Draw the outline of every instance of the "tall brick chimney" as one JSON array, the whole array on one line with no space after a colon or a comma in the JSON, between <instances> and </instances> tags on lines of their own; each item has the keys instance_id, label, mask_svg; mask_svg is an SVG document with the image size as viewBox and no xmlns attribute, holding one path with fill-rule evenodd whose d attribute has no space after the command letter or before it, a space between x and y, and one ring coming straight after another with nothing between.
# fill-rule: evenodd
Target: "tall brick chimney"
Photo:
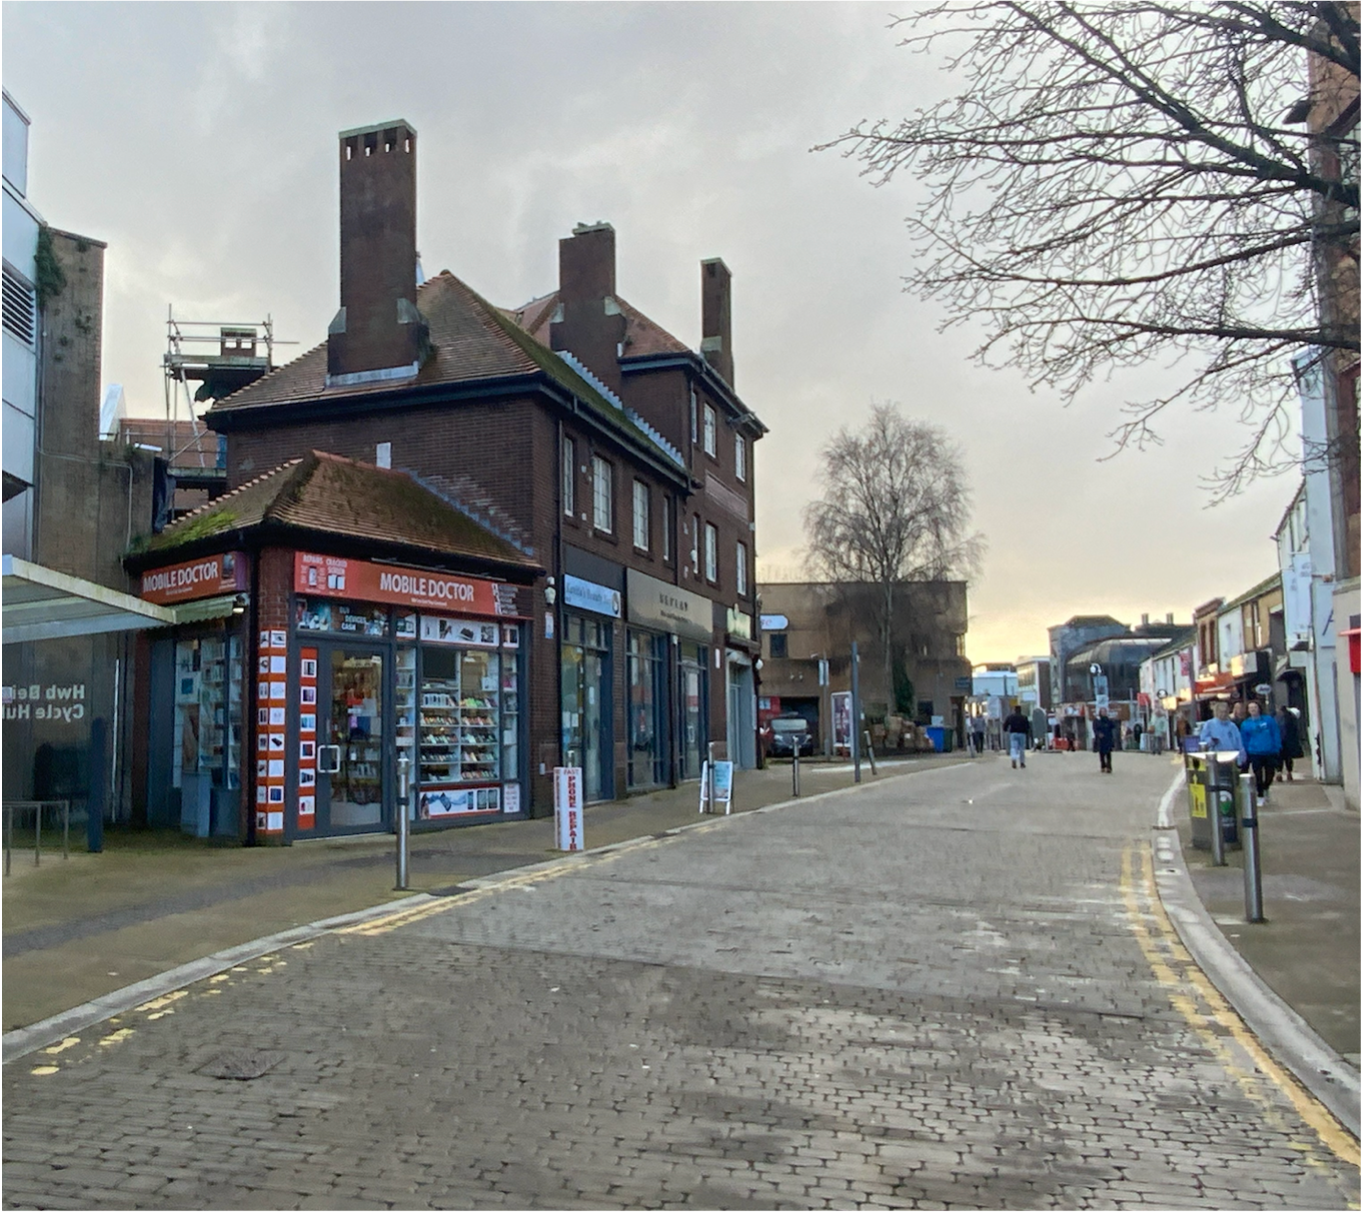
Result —
<instances>
[{"instance_id":1,"label":"tall brick chimney","mask_svg":"<svg viewBox=\"0 0 1365 1216\"><path fill-rule=\"evenodd\" d=\"M615 298L615 232L610 223L576 224L572 236L559 241L559 305L550 327L551 349L568 351L612 391L621 393L621 375L618 359L625 332L625 319Z\"/></svg>"},{"instance_id":2,"label":"tall brick chimney","mask_svg":"<svg viewBox=\"0 0 1365 1216\"><path fill-rule=\"evenodd\" d=\"M341 307L328 330L328 383L343 384L402 379L415 375L427 350L427 329L416 307L416 133L406 121L400 120L340 132L340 267Z\"/></svg>"},{"instance_id":3,"label":"tall brick chimney","mask_svg":"<svg viewBox=\"0 0 1365 1216\"><path fill-rule=\"evenodd\" d=\"M731 275L723 261L717 258L702 261L702 333L701 352L703 357L725 382L734 387L734 370L731 340Z\"/></svg>"}]
</instances>

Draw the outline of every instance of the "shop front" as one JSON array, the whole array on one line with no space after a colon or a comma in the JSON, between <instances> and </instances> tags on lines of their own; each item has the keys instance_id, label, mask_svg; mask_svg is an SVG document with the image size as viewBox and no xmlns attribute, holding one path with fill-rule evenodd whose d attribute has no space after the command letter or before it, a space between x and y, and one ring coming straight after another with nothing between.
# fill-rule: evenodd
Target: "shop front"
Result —
<instances>
[{"instance_id":1,"label":"shop front","mask_svg":"<svg viewBox=\"0 0 1365 1216\"><path fill-rule=\"evenodd\" d=\"M561 746L565 766L582 768L586 802L607 801L615 796L613 697L613 639L616 623L622 617L622 599L619 587L567 574L563 577L565 610L561 646ZM619 567L614 578L619 583Z\"/></svg>"},{"instance_id":2,"label":"shop front","mask_svg":"<svg viewBox=\"0 0 1365 1216\"><path fill-rule=\"evenodd\" d=\"M188 832L230 835L259 843L394 830L400 806L418 829L529 814L526 642L531 583L544 571L526 555L402 474L316 452L276 469L173 525L125 562L141 579L144 598L177 604L178 626L157 636L150 649L145 741L148 804L151 822L179 822Z\"/></svg>"},{"instance_id":3,"label":"shop front","mask_svg":"<svg viewBox=\"0 0 1365 1216\"><path fill-rule=\"evenodd\" d=\"M753 768L756 764L757 703L754 656L751 652L753 632L752 617L737 607L731 607L726 611L727 735L728 756L741 768Z\"/></svg>"},{"instance_id":4,"label":"shop front","mask_svg":"<svg viewBox=\"0 0 1365 1216\"><path fill-rule=\"evenodd\" d=\"M709 740L708 666L713 638L713 608L711 600L633 569L626 570L626 602L629 645L638 661L632 666L632 708L642 729L631 745L633 787L642 789L667 783L671 764L674 768L673 780L699 779Z\"/></svg>"},{"instance_id":5,"label":"shop front","mask_svg":"<svg viewBox=\"0 0 1365 1216\"><path fill-rule=\"evenodd\" d=\"M523 815L526 783L524 621L516 616L515 588L481 579L295 551L292 626L288 631L262 630L259 636L262 708L258 709L257 826L297 838L390 829L406 783L408 818L419 828Z\"/></svg>"}]
</instances>

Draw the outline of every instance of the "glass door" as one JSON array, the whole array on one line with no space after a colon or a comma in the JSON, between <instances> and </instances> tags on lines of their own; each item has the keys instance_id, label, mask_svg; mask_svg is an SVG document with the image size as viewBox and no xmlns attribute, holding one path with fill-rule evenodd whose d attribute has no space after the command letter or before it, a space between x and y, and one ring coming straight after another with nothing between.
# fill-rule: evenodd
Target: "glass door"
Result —
<instances>
[{"instance_id":1,"label":"glass door","mask_svg":"<svg viewBox=\"0 0 1365 1216\"><path fill-rule=\"evenodd\" d=\"M317 830L319 834L378 829L385 825L384 800L385 777L384 652L335 646L326 648L319 669L318 715Z\"/></svg>"}]
</instances>

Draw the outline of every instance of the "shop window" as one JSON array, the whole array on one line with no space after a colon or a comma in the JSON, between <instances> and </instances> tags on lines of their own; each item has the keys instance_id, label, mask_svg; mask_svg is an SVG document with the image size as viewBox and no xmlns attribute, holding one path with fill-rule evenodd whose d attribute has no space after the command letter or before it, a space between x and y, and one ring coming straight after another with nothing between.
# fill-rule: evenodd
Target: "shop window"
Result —
<instances>
[{"instance_id":1,"label":"shop window","mask_svg":"<svg viewBox=\"0 0 1365 1216\"><path fill-rule=\"evenodd\" d=\"M717 451L717 441L716 432L717 428L716 411L711 405L707 404L704 408L703 417L703 444L705 452L715 458Z\"/></svg>"},{"instance_id":2,"label":"shop window","mask_svg":"<svg viewBox=\"0 0 1365 1216\"><path fill-rule=\"evenodd\" d=\"M498 626L492 625L488 646L423 645L421 653L419 820L438 820L455 816L489 814L511 809L503 804L504 788L498 783L518 781L520 726L518 640L515 629L502 638L503 650L498 651Z\"/></svg>"},{"instance_id":3,"label":"shop window","mask_svg":"<svg viewBox=\"0 0 1365 1216\"><path fill-rule=\"evenodd\" d=\"M747 478L747 460L746 441L742 434L736 433L735 438L735 472L738 480L744 482Z\"/></svg>"},{"instance_id":4,"label":"shop window","mask_svg":"<svg viewBox=\"0 0 1365 1216\"><path fill-rule=\"evenodd\" d=\"M748 591L747 563L748 559L747 546L742 542L736 542L736 592L739 597L747 597Z\"/></svg>"},{"instance_id":5,"label":"shop window","mask_svg":"<svg viewBox=\"0 0 1365 1216\"><path fill-rule=\"evenodd\" d=\"M705 577L707 581L714 583L718 581L718 531L715 525L708 523L705 527Z\"/></svg>"},{"instance_id":6,"label":"shop window","mask_svg":"<svg viewBox=\"0 0 1365 1216\"><path fill-rule=\"evenodd\" d=\"M648 551L650 547L649 488L644 482L635 479L633 486L632 520L633 542L636 549Z\"/></svg>"},{"instance_id":7,"label":"shop window","mask_svg":"<svg viewBox=\"0 0 1365 1216\"><path fill-rule=\"evenodd\" d=\"M564 514L572 518L575 513L575 472L576 464L575 443L570 437L564 437L562 441L561 462L561 493Z\"/></svg>"},{"instance_id":8,"label":"shop window","mask_svg":"<svg viewBox=\"0 0 1365 1216\"><path fill-rule=\"evenodd\" d=\"M593 456L593 518L594 528L603 532L609 533L614 532L612 470L610 463L600 456Z\"/></svg>"},{"instance_id":9,"label":"shop window","mask_svg":"<svg viewBox=\"0 0 1365 1216\"><path fill-rule=\"evenodd\" d=\"M769 657L776 659L780 658L785 659L788 655L787 643L788 639L785 632L768 634L769 652Z\"/></svg>"},{"instance_id":10,"label":"shop window","mask_svg":"<svg viewBox=\"0 0 1365 1216\"><path fill-rule=\"evenodd\" d=\"M210 831L211 790L240 788L242 688L243 678L240 638L236 635L180 639L175 642L173 742L171 786L181 792L182 822L195 821L202 835ZM236 829L235 808L232 813L232 829Z\"/></svg>"}]
</instances>

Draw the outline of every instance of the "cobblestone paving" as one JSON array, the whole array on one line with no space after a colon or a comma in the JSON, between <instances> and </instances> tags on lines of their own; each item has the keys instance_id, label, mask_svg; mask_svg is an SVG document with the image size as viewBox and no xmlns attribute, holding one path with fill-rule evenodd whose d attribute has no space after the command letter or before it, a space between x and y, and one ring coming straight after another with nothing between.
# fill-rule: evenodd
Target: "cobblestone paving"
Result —
<instances>
[{"instance_id":1,"label":"cobblestone paving","mask_svg":"<svg viewBox=\"0 0 1365 1216\"><path fill-rule=\"evenodd\" d=\"M1221 1014L1155 905L1142 829L1167 772L1123 786L1131 805L1097 818L1059 770L1019 788L980 767L902 781L847 798L733 820L469 896L280 952L144 1006L4 1069L4 1197L7 1207L466 1208L1344 1208L1358 1205L1358 1171L1296 1096L1258 1064L1254 1044ZM231 1064L254 1080L219 1079Z\"/></svg>"}]
</instances>

